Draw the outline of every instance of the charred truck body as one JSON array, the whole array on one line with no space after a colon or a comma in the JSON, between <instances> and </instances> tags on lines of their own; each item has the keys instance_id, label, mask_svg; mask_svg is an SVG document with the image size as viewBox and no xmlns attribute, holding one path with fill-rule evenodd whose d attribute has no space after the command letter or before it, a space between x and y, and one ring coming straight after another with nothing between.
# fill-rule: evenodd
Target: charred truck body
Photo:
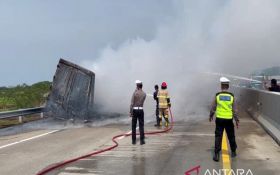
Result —
<instances>
[{"instance_id":1,"label":"charred truck body","mask_svg":"<svg viewBox=\"0 0 280 175\"><path fill-rule=\"evenodd\" d=\"M46 106L46 114L51 117L68 120L68 119L72 119L89 120L93 115L94 96L95 74L92 72L84 68L63 59L60 59L53 81L51 92L48 98Z\"/></svg>"}]
</instances>

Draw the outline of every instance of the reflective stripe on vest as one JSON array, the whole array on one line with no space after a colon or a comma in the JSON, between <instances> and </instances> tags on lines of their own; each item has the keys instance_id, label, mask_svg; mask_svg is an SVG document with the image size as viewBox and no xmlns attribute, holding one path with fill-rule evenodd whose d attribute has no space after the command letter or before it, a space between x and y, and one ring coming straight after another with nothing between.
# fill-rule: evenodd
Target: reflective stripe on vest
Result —
<instances>
[{"instance_id":1,"label":"reflective stripe on vest","mask_svg":"<svg viewBox=\"0 0 280 175\"><path fill-rule=\"evenodd\" d=\"M234 98L231 94L221 92L223 93L219 93L216 97L217 106L216 111L216 116L217 118L226 119L232 119L233 117L233 104Z\"/></svg>"}]
</instances>

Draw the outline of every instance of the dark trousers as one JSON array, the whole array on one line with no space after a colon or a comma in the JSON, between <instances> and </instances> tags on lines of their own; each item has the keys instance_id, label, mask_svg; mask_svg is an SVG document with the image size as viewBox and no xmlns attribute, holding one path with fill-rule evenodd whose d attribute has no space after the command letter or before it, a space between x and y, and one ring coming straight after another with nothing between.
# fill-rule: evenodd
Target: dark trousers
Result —
<instances>
[{"instance_id":1,"label":"dark trousers","mask_svg":"<svg viewBox=\"0 0 280 175\"><path fill-rule=\"evenodd\" d=\"M230 144L231 150L231 151L235 152L237 147L235 139L235 134L233 120L231 119L224 119L216 118L216 122L215 139L215 152L218 153L221 151L221 147L223 134L224 129L226 130L227 136Z\"/></svg>"},{"instance_id":2,"label":"dark trousers","mask_svg":"<svg viewBox=\"0 0 280 175\"><path fill-rule=\"evenodd\" d=\"M136 133L137 119L139 122L139 126L140 136L140 140L143 141L144 141L144 136L145 138L144 133L144 111L142 110L133 110L132 125L132 141L135 142L136 140Z\"/></svg>"},{"instance_id":3,"label":"dark trousers","mask_svg":"<svg viewBox=\"0 0 280 175\"><path fill-rule=\"evenodd\" d=\"M157 125L161 124L160 123L159 112L158 104L156 107L156 117Z\"/></svg>"}]
</instances>

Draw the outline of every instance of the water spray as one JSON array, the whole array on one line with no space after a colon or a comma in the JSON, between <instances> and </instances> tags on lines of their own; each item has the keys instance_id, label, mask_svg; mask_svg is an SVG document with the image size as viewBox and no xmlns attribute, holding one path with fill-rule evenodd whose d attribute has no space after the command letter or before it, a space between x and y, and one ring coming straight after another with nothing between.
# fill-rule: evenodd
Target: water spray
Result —
<instances>
[{"instance_id":1,"label":"water spray","mask_svg":"<svg viewBox=\"0 0 280 175\"><path fill-rule=\"evenodd\" d=\"M204 73L211 75L224 76L235 79L243 80L253 82L262 83L262 81L256 80L250 78L238 76L229 74L220 73L206 72Z\"/></svg>"}]
</instances>

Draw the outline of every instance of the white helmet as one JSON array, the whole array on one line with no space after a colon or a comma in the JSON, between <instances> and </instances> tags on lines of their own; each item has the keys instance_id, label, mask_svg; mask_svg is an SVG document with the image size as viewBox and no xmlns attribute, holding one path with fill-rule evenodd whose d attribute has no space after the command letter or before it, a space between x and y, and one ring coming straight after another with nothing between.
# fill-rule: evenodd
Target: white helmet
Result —
<instances>
[{"instance_id":1,"label":"white helmet","mask_svg":"<svg viewBox=\"0 0 280 175\"><path fill-rule=\"evenodd\" d=\"M138 80L136 80L135 83L138 84L142 84L142 81Z\"/></svg>"},{"instance_id":2,"label":"white helmet","mask_svg":"<svg viewBox=\"0 0 280 175\"><path fill-rule=\"evenodd\" d=\"M230 83L230 80L229 79L225 77L221 77L220 80L221 83Z\"/></svg>"}]
</instances>

